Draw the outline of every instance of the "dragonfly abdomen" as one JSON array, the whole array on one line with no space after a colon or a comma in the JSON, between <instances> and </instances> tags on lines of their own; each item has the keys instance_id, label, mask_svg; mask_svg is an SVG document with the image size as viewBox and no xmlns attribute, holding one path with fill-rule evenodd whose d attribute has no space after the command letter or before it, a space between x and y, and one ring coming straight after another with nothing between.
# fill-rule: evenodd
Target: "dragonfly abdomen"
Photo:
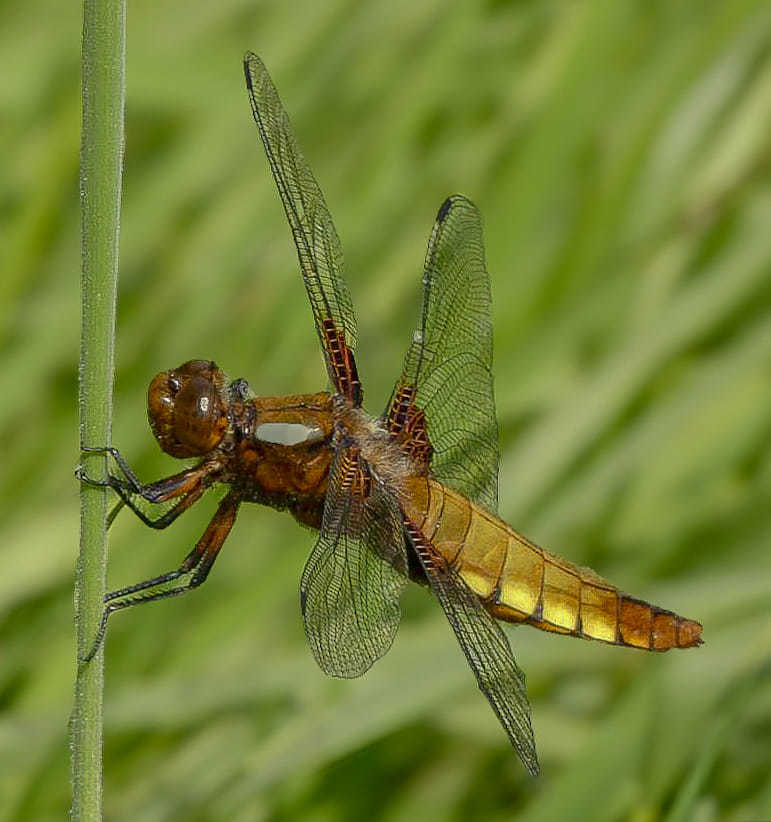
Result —
<instances>
[{"instance_id":1,"label":"dragonfly abdomen","mask_svg":"<svg viewBox=\"0 0 771 822\"><path fill-rule=\"evenodd\" d=\"M701 624L623 593L589 569L576 566L532 543L502 521L462 495L431 479L415 481L421 488L413 497L422 502L422 511L409 511L425 537L480 598L489 612L498 619L511 622L525 622L543 630L650 650L691 647L700 644Z\"/></svg>"}]
</instances>

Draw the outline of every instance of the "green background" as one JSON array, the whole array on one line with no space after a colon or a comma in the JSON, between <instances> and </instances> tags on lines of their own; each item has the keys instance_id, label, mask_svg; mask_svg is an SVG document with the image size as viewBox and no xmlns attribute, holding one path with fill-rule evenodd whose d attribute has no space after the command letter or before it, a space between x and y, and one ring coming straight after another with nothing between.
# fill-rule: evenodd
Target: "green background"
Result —
<instances>
[{"instance_id":1,"label":"green background","mask_svg":"<svg viewBox=\"0 0 771 822\"><path fill-rule=\"evenodd\" d=\"M165 820L752 820L771 819L771 167L771 8L763 1L448 2L144 2L128 4L127 125L113 440L147 481L178 470L179 464L160 453L145 422L145 390L153 373L194 357L211 357L262 395L314 391L325 386L322 366L287 227L251 119L239 61L247 47L260 53L272 73L340 232L360 325L359 365L371 411L380 411L398 371L418 305L422 257L436 208L454 190L470 196L483 213L494 304L496 389L502 450L500 510L515 527L571 561L591 566L626 591L704 622L705 646L657 656L513 627L507 631L528 683L543 775L529 779L478 691L437 605L419 588L405 596L403 625L392 651L360 681L325 679L304 643L297 583L313 537L282 513L246 506L205 588L187 597L119 615L111 625L106 650L105 806L108 819ZM68 720L74 672L72 593L78 521L76 385L79 329L79 8L50 0L0 4L0 730L0 820L62 820L69 805ZM113 588L175 567L201 532L216 503L208 498L165 533L152 532L124 513L113 527L109 579Z\"/></svg>"}]
</instances>

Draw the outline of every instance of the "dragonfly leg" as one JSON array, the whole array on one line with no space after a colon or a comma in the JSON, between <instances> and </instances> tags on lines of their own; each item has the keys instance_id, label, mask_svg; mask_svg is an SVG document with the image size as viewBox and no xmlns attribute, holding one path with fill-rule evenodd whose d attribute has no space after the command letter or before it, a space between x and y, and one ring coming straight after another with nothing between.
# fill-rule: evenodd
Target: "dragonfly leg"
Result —
<instances>
[{"instance_id":1,"label":"dragonfly leg","mask_svg":"<svg viewBox=\"0 0 771 822\"><path fill-rule=\"evenodd\" d=\"M211 483L200 480L166 512L155 518L148 516L131 497L130 493L120 487L114 488L120 499L109 513L107 520L107 527L110 527L122 507L126 506L147 526L156 529L164 529L174 522L176 518L198 501Z\"/></svg>"},{"instance_id":2,"label":"dragonfly leg","mask_svg":"<svg viewBox=\"0 0 771 822\"><path fill-rule=\"evenodd\" d=\"M147 580L107 593L104 598L105 605L99 627L89 650L80 660L81 664L86 664L95 656L105 638L109 616L116 611L137 605L181 595L201 585L206 579L222 546L234 523L240 500L236 494L229 494L220 504L204 533L196 545L177 569ZM189 579L181 585L154 591L150 590L189 574Z\"/></svg>"},{"instance_id":3,"label":"dragonfly leg","mask_svg":"<svg viewBox=\"0 0 771 822\"><path fill-rule=\"evenodd\" d=\"M105 446L81 446L81 453L102 454L112 457L125 477L123 481L136 493L140 493L143 486L117 448ZM76 471L76 477L87 484L99 487L113 487L113 481L122 481L109 472L107 480L95 480L88 476L80 465Z\"/></svg>"},{"instance_id":4,"label":"dragonfly leg","mask_svg":"<svg viewBox=\"0 0 771 822\"><path fill-rule=\"evenodd\" d=\"M112 488L120 498L120 502L112 509L107 519L108 529L124 504L147 526L158 529L166 528L182 513L198 500L203 493L213 482L213 475L219 466L214 462L206 462L182 472L152 483L142 484L117 449L106 447L84 447L82 451L92 453L103 453L114 458L122 476L111 473L103 480L97 480L91 477L80 467L76 471L76 476L80 481L92 486ZM154 518L147 515L133 498L137 496L151 504L160 504L176 498L181 498L173 507L159 517Z\"/></svg>"}]
</instances>

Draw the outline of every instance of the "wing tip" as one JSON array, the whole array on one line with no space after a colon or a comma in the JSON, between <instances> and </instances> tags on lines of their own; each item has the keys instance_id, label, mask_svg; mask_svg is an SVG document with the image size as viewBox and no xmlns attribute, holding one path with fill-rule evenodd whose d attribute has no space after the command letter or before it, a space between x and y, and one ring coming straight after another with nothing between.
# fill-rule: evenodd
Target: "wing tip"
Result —
<instances>
[{"instance_id":1,"label":"wing tip","mask_svg":"<svg viewBox=\"0 0 771 822\"><path fill-rule=\"evenodd\" d=\"M442 203L437 213L436 220L437 224L443 222L446 218L452 206L455 199L458 195L450 195Z\"/></svg>"},{"instance_id":2,"label":"wing tip","mask_svg":"<svg viewBox=\"0 0 771 822\"><path fill-rule=\"evenodd\" d=\"M264 64L260 57L254 51L248 50L244 53L243 62L243 68L247 89L252 92L254 91L253 76L255 69L261 69L264 73L266 70Z\"/></svg>"},{"instance_id":3,"label":"wing tip","mask_svg":"<svg viewBox=\"0 0 771 822\"><path fill-rule=\"evenodd\" d=\"M243 63L243 70L247 89L251 92L253 92L253 88L250 65L255 56L253 52L248 51L244 54Z\"/></svg>"},{"instance_id":4,"label":"wing tip","mask_svg":"<svg viewBox=\"0 0 771 822\"><path fill-rule=\"evenodd\" d=\"M436 223L440 224L445 221L452 208L461 205L476 212L478 211L472 201L464 195L459 193L455 193L447 197L442 203L437 213L436 219Z\"/></svg>"}]
</instances>

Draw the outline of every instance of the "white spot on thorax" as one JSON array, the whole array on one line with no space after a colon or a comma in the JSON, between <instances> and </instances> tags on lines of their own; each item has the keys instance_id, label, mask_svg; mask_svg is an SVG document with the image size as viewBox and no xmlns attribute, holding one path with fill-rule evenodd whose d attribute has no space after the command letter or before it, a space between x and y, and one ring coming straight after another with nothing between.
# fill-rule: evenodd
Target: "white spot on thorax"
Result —
<instances>
[{"instance_id":1,"label":"white spot on thorax","mask_svg":"<svg viewBox=\"0 0 771 822\"><path fill-rule=\"evenodd\" d=\"M280 445L291 446L302 443L321 440L324 435L322 429L318 427L311 427L298 423L288 423L275 422L259 424L254 432L257 439L267 442Z\"/></svg>"}]
</instances>

